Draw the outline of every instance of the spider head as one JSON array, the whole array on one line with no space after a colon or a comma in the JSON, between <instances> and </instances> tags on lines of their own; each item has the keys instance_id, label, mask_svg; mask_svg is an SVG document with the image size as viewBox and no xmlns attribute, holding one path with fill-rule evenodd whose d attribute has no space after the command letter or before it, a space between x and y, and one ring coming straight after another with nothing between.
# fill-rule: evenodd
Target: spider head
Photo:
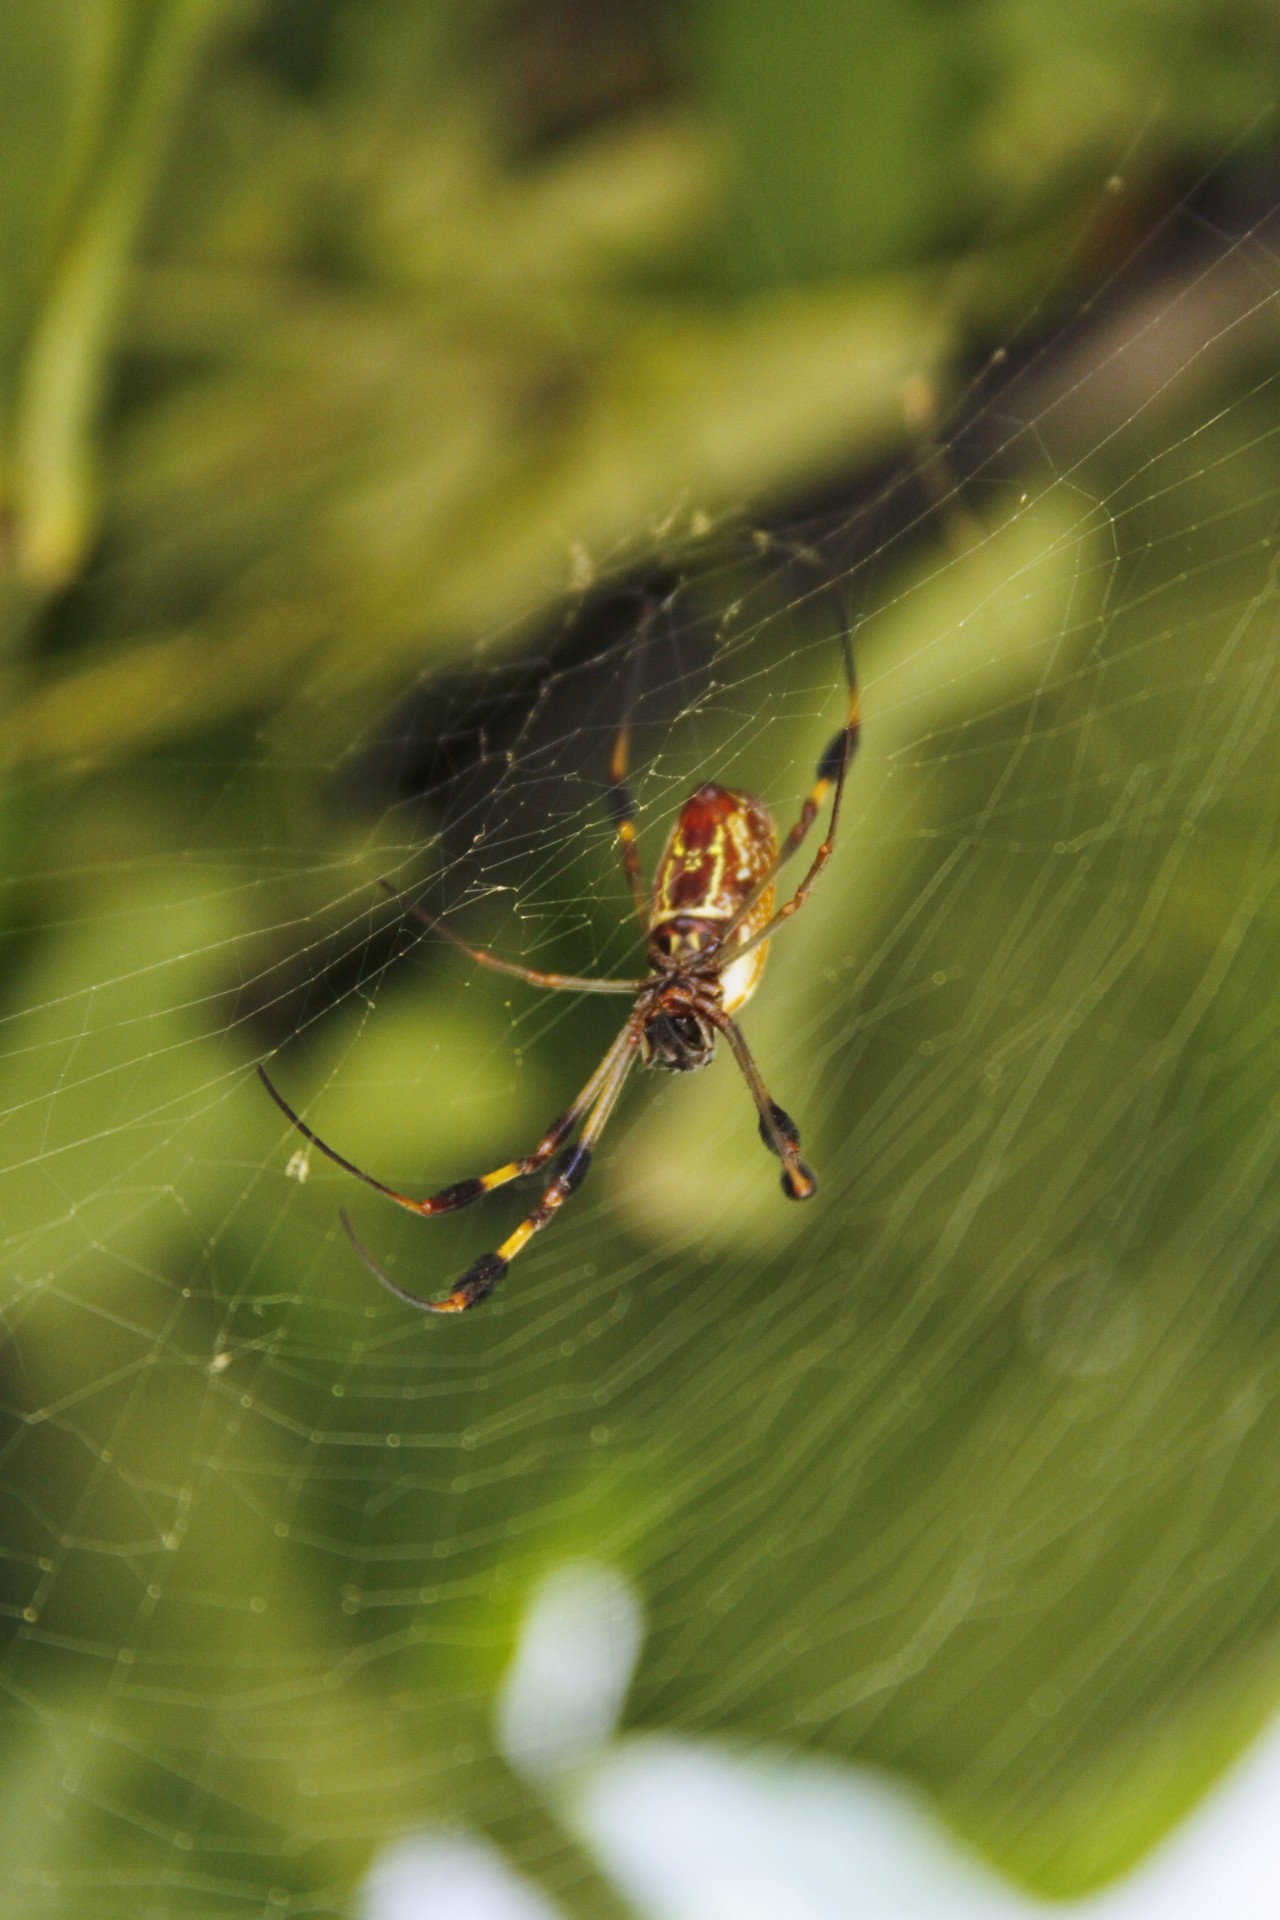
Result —
<instances>
[{"instance_id":1,"label":"spider head","mask_svg":"<svg viewBox=\"0 0 1280 1920\"><path fill-rule=\"evenodd\" d=\"M646 1066L672 1071L688 1071L705 1066L711 1060L715 1042L715 1029L704 1017L689 1010L670 1011L659 1006L647 1019L642 1032L642 1057Z\"/></svg>"}]
</instances>

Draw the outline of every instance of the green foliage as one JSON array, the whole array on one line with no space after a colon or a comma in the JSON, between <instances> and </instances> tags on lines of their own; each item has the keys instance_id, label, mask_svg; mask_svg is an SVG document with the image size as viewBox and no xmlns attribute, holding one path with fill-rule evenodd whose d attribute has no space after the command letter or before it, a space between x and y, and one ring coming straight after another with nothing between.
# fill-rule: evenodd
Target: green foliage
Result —
<instances>
[{"instance_id":1,"label":"green foliage","mask_svg":"<svg viewBox=\"0 0 1280 1920\"><path fill-rule=\"evenodd\" d=\"M801 0L782 9L764 0L712 0L695 11L694 62L731 138L733 181L724 212L721 266L728 283L742 290L834 273L864 274L960 254L993 234L1052 234L1052 218L1114 164L1139 178L1166 165L1171 135L1184 155L1212 161L1226 144L1267 141L1278 73L1274 23L1226 1L1071 0L1048 8L1029 0L978 0L964 7L938 6L931 0Z\"/></svg>"},{"instance_id":2,"label":"green foliage","mask_svg":"<svg viewBox=\"0 0 1280 1920\"><path fill-rule=\"evenodd\" d=\"M490 1712L526 1592L547 1564L582 1553L624 1565L654 1609L635 1720L827 1748L908 1770L1008 1869L1055 1893L1111 1876L1176 1817L1274 1705L1272 1172L1275 736L1269 343L1214 310L1154 385L1126 343L1037 398L1036 434L949 511L926 516L915 466L967 353L1077 310L1196 172L1226 156L1272 167L1276 25L1267 7L712 3L644 41L634 90L604 55L574 65L573 9L143 0L0 3L0 492L4 562L0 838L6 857L0 1205L7 1264L1 1591L12 1678L0 1834L22 1914L342 1912L377 1846L420 1821L452 1818L495 1837L575 1913L618 1910L592 1862L493 1749ZM391 707L447 670L474 700L502 662L545 649L593 592L635 570L687 565L690 603L758 584L715 534L901 463L910 541L850 555L868 714L838 869L777 951L749 1033L824 1178L817 1209L784 1209L727 1066L636 1100L571 1213L498 1302L454 1327L422 1327L376 1293L336 1230L337 1170L303 1162L247 1070L288 1038L288 1092L365 1164L427 1185L506 1158L586 1076L610 1034L611 1005L542 1010L447 950L398 962L376 876L449 859L437 817L355 799ZM794 794L833 724L830 620L791 585L777 621L726 621L718 694L663 746L640 822L652 858L668 797L710 773ZM547 819L517 880L528 917L476 919L476 937L538 935L538 962L583 966L582 933L624 968L603 844ZM471 1217L382 1227L397 1275L446 1273L478 1244ZM542 22L571 104L539 97L529 21Z\"/></svg>"}]
</instances>

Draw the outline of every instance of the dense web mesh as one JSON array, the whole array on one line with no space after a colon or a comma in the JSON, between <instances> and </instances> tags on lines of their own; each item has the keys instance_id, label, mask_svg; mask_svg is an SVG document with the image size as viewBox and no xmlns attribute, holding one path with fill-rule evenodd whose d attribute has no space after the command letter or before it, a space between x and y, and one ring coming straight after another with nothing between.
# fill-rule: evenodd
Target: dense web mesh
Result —
<instances>
[{"instance_id":1,"label":"dense web mesh","mask_svg":"<svg viewBox=\"0 0 1280 1920\"><path fill-rule=\"evenodd\" d=\"M687 503L635 554L564 551L570 610L520 650L496 618L462 669L359 699L331 656L208 761L165 745L145 773L102 773L54 870L27 871L23 819L54 803L43 775L13 793L3 1098L3 1838L13 1914L343 1913L379 1847L427 1823L485 1833L574 1912L612 1912L601 1871L493 1738L494 1703L528 1596L549 1568L583 1559L626 1576L646 1619L627 1724L823 1750L904 1770L1000 1863L1047 1889L1079 1887L1133 1856L1272 1710L1277 1598L1274 1479L1280 1062L1273 987L1278 895L1276 262L1266 225L1216 229L1184 203L1177 238L1155 231L1064 334L1027 327L972 383L919 459L784 527ZM629 976L641 951L601 792L614 735L631 698L640 851L651 866L679 800L705 778L761 793L785 829L842 714L841 609L855 642L865 721L832 867L775 948L743 1025L772 1093L798 1121L821 1188L812 1206L788 1207L730 1059L695 1077L636 1075L581 1191L476 1315L429 1324L376 1288L336 1226L341 1204L397 1282L433 1294L511 1229L538 1189L511 1189L454 1218L413 1222L306 1149L251 1075L260 1058L312 1126L380 1179L424 1192L524 1150L590 1074L627 1007L486 975L392 906L381 874L473 941L535 966ZM133 825L167 791L173 811L139 871Z\"/></svg>"}]
</instances>

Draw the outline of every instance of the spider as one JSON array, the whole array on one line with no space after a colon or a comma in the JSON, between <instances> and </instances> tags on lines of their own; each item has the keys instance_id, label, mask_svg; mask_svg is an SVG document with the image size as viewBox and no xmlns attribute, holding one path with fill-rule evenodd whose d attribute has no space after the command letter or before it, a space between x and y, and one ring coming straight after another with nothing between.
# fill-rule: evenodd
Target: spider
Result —
<instances>
[{"instance_id":1,"label":"spider","mask_svg":"<svg viewBox=\"0 0 1280 1920\"><path fill-rule=\"evenodd\" d=\"M844 785L859 733L859 699L847 623L841 637L848 691L847 719L818 762L815 783L780 848L770 811L756 796L712 783L701 784L681 806L649 890L646 886L635 834L636 805L627 780L631 714L622 721L612 755L606 797L625 875L645 936L650 973L644 979L607 980L540 971L472 947L383 879L379 883L408 913L461 948L475 963L554 991L633 994L636 1002L621 1031L573 1103L551 1122L532 1151L486 1174L463 1179L426 1198L415 1199L374 1178L319 1137L281 1096L261 1064L257 1070L266 1089L293 1127L333 1162L421 1218L456 1211L496 1188L542 1169L580 1126L578 1141L563 1152L537 1206L495 1251L483 1255L460 1277L444 1300L426 1299L397 1285L365 1250L344 1208L339 1219L361 1262L400 1300L427 1313L455 1313L471 1309L490 1294L529 1240L550 1222L587 1176L594 1150L637 1057L648 1067L683 1073L709 1064L718 1034L725 1039L756 1103L761 1140L782 1163L781 1182L787 1198L806 1201L816 1192L816 1177L800 1157L798 1126L770 1096L734 1017L758 986L770 937L803 906L834 845ZM828 830L795 894L775 911L775 881L778 871L803 843L828 793L834 789Z\"/></svg>"}]
</instances>

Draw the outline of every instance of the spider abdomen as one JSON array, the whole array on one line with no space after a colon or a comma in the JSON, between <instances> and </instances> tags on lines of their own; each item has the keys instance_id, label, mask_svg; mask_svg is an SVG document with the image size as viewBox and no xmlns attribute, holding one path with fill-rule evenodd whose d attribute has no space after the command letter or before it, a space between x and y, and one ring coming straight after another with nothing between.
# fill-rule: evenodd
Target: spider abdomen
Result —
<instances>
[{"instance_id":1,"label":"spider abdomen","mask_svg":"<svg viewBox=\"0 0 1280 1920\"><path fill-rule=\"evenodd\" d=\"M767 875L777 854L776 830L767 806L753 795L706 782L682 806L656 871L650 908L648 945L652 964L659 970L688 963L720 937L723 926L734 918ZM748 999L759 980L767 950L767 941L719 970L724 1011L732 1013ZM767 924L774 907L774 889L769 886L735 931L734 943L742 943Z\"/></svg>"}]
</instances>

